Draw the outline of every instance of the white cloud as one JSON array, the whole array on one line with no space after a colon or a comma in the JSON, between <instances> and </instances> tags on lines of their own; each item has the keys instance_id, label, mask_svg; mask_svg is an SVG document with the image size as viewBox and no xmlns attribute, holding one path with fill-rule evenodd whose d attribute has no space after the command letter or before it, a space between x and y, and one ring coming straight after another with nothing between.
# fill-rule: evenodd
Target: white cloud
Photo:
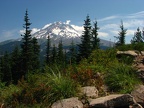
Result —
<instances>
[{"instance_id":1,"label":"white cloud","mask_svg":"<svg viewBox=\"0 0 144 108\"><path fill-rule=\"evenodd\" d=\"M114 29L118 28L120 26L118 24L114 24L110 23L112 24L106 24L101 27L100 26L100 30L103 30Z\"/></svg>"},{"instance_id":2,"label":"white cloud","mask_svg":"<svg viewBox=\"0 0 144 108\"><path fill-rule=\"evenodd\" d=\"M72 20L67 20L65 24L69 24L71 21Z\"/></svg>"},{"instance_id":3,"label":"white cloud","mask_svg":"<svg viewBox=\"0 0 144 108\"><path fill-rule=\"evenodd\" d=\"M37 32L41 30L40 29L34 28L32 29L30 30L32 30L31 33L32 35ZM25 33L25 29L18 31L21 33L19 34L24 34Z\"/></svg>"},{"instance_id":4,"label":"white cloud","mask_svg":"<svg viewBox=\"0 0 144 108\"><path fill-rule=\"evenodd\" d=\"M20 34L24 34L25 32L24 28L23 30L20 30L19 32Z\"/></svg>"},{"instance_id":5,"label":"white cloud","mask_svg":"<svg viewBox=\"0 0 144 108\"><path fill-rule=\"evenodd\" d=\"M132 14L127 15L126 18L133 18L131 19L136 18L143 18L144 16L144 11L140 11L142 12L139 12Z\"/></svg>"},{"instance_id":6,"label":"white cloud","mask_svg":"<svg viewBox=\"0 0 144 108\"><path fill-rule=\"evenodd\" d=\"M144 24L144 20L135 19L131 19L133 20L130 20L123 22L125 28L130 28L135 27L133 28L142 27Z\"/></svg>"},{"instance_id":7,"label":"white cloud","mask_svg":"<svg viewBox=\"0 0 144 108\"><path fill-rule=\"evenodd\" d=\"M109 36L109 34L104 32L98 32L98 35L101 39L101 37L105 37L105 38Z\"/></svg>"},{"instance_id":8,"label":"white cloud","mask_svg":"<svg viewBox=\"0 0 144 108\"><path fill-rule=\"evenodd\" d=\"M9 38L14 36L15 32L17 32L17 30L10 30L8 31L3 31L2 34L5 38Z\"/></svg>"},{"instance_id":9,"label":"white cloud","mask_svg":"<svg viewBox=\"0 0 144 108\"><path fill-rule=\"evenodd\" d=\"M135 34L136 30L127 30L127 34L125 35L130 36L134 36L134 32Z\"/></svg>"},{"instance_id":10,"label":"white cloud","mask_svg":"<svg viewBox=\"0 0 144 108\"><path fill-rule=\"evenodd\" d=\"M111 33L115 36L119 34L117 33L120 31L113 30L109 32Z\"/></svg>"},{"instance_id":11,"label":"white cloud","mask_svg":"<svg viewBox=\"0 0 144 108\"><path fill-rule=\"evenodd\" d=\"M121 16L108 16L110 17L106 17L98 20L99 21L105 21L115 19Z\"/></svg>"},{"instance_id":12,"label":"white cloud","mask_svg":"<svg viewBox=\"0 0 144 108\"><path fill-rule=\"evenodd\" d=\"M0 34L0 40L2 41L10 39L15 39L18 34L19 36L18 31L17 29L12 29L14 30L3 30Z\"/></svg>"}]
</instances>

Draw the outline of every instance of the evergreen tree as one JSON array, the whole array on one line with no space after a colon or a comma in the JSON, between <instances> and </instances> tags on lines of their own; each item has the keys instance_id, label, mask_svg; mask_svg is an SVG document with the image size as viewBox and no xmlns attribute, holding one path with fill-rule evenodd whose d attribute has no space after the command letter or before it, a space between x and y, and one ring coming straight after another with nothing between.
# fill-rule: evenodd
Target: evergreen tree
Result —
<instances>
[{"instance_id":1,"label":"evergreen tree","mask_svg":"<svg viewBox=\"0 0 144 108\"><path fill-rule=\"evenodd\" d=\"M123 21L121 21L121 23L120 27L121 31L119 31L118 35L120 36L116 37L118 40L116 43L116 46L124 45L125 43L125 38L127 30L125 28L124 30Z\"/></svg>"},{"instance_id":2,"label":"evergreen tree","mask_svg":"<svg viewBox=\"0 0 144 108\"><path fill-rule=\"evenodd\" d=\"M13 83L16 84L17 84L18 80L22 77L22 74L20 72L21 68L20 64L21 64L20 54L20 50L19 50L18 46L16 46L11 55L11 68Z\"/></svg>"},{"instance_id":3,"label":"evergreen tree","mask_svg":"<svg viewBox=\"0 0 144 108\"><path fill-rule=\"evenodd\" d=\"M58 45L58 55L57 53L58 59L58 63L60 63L60 65L63 61L64 63L64 59L63 46L62 41L61 39Z\"/></svg>"},{"instance_id":4,"label":"evergreen tree","mask_svg":"<svg viewBox=\"0 0 144 108\"><path fill-rule=\"evenodd\" d=\"M74 47L76 47L73 41L74 40L72 40L69 52L70 54L70 64L75 64L76 62L76 56L77 56L76 52L76 48Z\"/></svg>"},{"instance_id":5,"label":"evergreen tree","mask_svg":"<svg viewBox=\"0 0 144 108\"><path fill-rule=\"evenodd\" d=\"M131 43L142 43L143 41L143 37L141 32L138 26L137 31L138 32L135 32L133 39L132 38Z\"/></svg>"},{"instance_id":6,"label":"evergreen tree","mask_svg":"<svg viewBox=\"0 0 144 108\"><path fill-rule=\"evenodd\" d=\"M81 37L81 44L78 45L79 49L79 52L78 59L87 58L88 58L90 54L92 51L92 43L91 42L92 36L91 21L88 15L87 16L85 21L84 19L85 24L84 22L84 31L82 36Z\"/></svg>"},{"instance_id":7,"label":"evergreen tree","mask_svg":"<svg viewBox=\"0 0 144 108\"><path fill-rule=\"evenodd\" d=\"M25 23L24 22L23 28L25 29L25 33L22 35L20 36L23 36L22 41L21 47L22 51L21 54L22 52L22 65L23 67L22 72L24 76L24 78L27 78L28 71L31 71L32 69L32 62L31 64L32 60L33 51L32 46L32 39L30 27L31 23L30 24L28 16L28 12L27 9L25 15L24 19Z\"/></svg>"},{"instance_id":8,"label":"evergreen tree","mask_svg":"<svg viewBox=\"0 0 144 108\"><path fill-rule=\"evenodd\" d=\"M93 42L92 40L93 45L93 49L99 49L100 47L100 39L98 37L98 33L99 27L97 25L97 21L95 21L94 24L93 33L92 31L93 37Z\"/></svg>"},{"instance_id":9,"label":"evergreen tree","mask_svg":"<svg viewBox=\"0 0 144 108\"><path fill-rule=\"evenodd\" d=\"M55 64L57 60L57 52L55 44L53 46L52 53L52 57L51 60L52 58L52 63Z\"/></svg>"},{"instance_id":10,"label":"evergreen tree","mask_svg":"<svg viewBox=\"0 0 144 108\"><path fill-rule=\"evenodd\" d=\"M51 62L50 58L51 56L51 50L50 52L51 45L50 36L48 34L47 40L46 53L46 64L50 64Z\"/></svg>"},{"instance_id":11,"label":"evergreen tree","mask_svg":"<svg viewBox=\"0 0 144 108\"><path fill-rule=\"evenodd\" d=\"M33 54L32 58L33 56L32 61L32 66L34 72L36 69L39 69L40 65L39 55L40 51L40 45L38 43L37 39L34 37L32 40L32 44Z\"/></svg>"},{"instance_id":12,"label":"evergreen tree","mask_svg":"<svg viewBox=\"0 0 144 108\"><path fill-rule=\"evenodd\" d=\"M1 66L2 78L2 82L6 82L6 84L10 84L12 82L12 78L11 67L10 63L11 64L10 62L10 58L8 53L6 51L4 55L1 59Z\"/></svg>"}]
</instances>

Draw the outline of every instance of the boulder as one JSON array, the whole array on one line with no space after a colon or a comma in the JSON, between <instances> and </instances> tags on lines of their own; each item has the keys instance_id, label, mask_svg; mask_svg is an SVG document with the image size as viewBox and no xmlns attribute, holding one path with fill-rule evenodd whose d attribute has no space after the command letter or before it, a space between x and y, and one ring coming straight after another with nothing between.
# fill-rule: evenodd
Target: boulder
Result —
<instances>
[{"instance_id":1,"label":"boulder","mask_svg":"<svg viewBox=\"0 0 144 108\"><path fill-rule=\"evenodd\" d=\"M134 99L131 95L127 94L114 94L107 96L98 98L96 99L89 99L89 104L90 108L107 108L122 107L120 108L125 107L129 107L129 105L132 105L136 103Z\"/></svg>"},{"instance_id":2,"label":"boulder","mask_svg":"<svg viewBox=\"0 0 144 108\"><path fill-rule=\"evenodd\" d=\"M52 104L51 108L83 108L83 106L82 102L78 100L78 97L75 97L71 98L60 100Z\"/></svg>"},{"instance_id":3,"label":"boulder","mask_svg":"<svg viewBox=\"0 0 144 108\"><path fill-rule=\"evenodd\" d=\"M127 50L129 51L117 51L117 54L120 54L121 56L121 54L133 56L138 56L138 53L137 52L132 50Z\"/></svg>"},{"instance_id":4,"label":"boulder","mask_svg":"<svg viewBox=\"0 0 144 108\"><path fill-rule=\"evenodd\" d=\"M81 89L82 93L83 94L87 97L90 98L97 98L98 96L98 91L95 86L85 86L87 87L82 87L82 91Z\"/></svg>"},{"instance_id":5,"label":"boulder","mask_svg":"<svg viewBox=\"0 0 144 108\"><path fill-rule=\"evenodd\" d=\"M131 95L135 98L136 102L140 104L144 107L144 85L138 85L135 90L134 89L131 93Z\"/></svg>"}]
</instances>

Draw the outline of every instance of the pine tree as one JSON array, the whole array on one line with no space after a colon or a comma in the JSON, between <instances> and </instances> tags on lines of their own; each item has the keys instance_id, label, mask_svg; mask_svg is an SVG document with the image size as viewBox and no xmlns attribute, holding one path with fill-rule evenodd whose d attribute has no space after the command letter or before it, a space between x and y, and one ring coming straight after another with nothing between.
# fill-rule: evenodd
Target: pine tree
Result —
<instances>
[{"instance_id":1,"label":"pine tree","mask_svg":"<svg viewBox=\"0 0 144 108\"><path fill-rule=\"evenodd\" d=\"M125 43L125 38L127 30L125 28L124 30L123 21L121 21L121 23L120 27L121 31L119 31L118 35L120 36L116 37L118 40L116 43L116 46L124 45Z\"/></svg>"},{"instance_id":2,"label":"pine tree","mask_svg":"<svg viewBox=\"0 0 144 108\"><path fill-rule=\"evenodd\" d=\"M59 64L63 63L64 59L63 47L62 40L60 40L58 46L58 55L57 53L58 59L58 63L61 63Z\"/></svg>"},{"instance_id":3,"label":"pine tree","mask_svg":"<svg viewBox=\"0 0 144 108\"><path fill-rule=\"evenodd\" d=\"M51 60L54 65L57 61L57 50L55 44L53 45L52 54L52 58L51 59L53 60Z\"/></svg>"},{"instance_id":4,"label":"pine tree","mask_svg":"<svg viewBox=\"0 0 144 108\"><path fill-rule=\"evenodd\" d=\"M40 51L40 45L39 45L37 40L34 36L34 38L32 38L32 47L33 51L32 62L32 66L34 72L36 70L39 69L40 65L39 55Z\"/></svg>"},{"instance_id":5,"label":"pine tree","mask_svg":"<svg viewBox=\"0 0 144 108\"><path fill-rule=\"evenodd\" d=\"M142 43L143 41L143 37L141 32L138 26L137 31L138 32L135 32L133 39L132 38L131 43Z\"/></svg>"},{"instance_id":6,"label":"pine tree","mask_svg":"<svg viewBox=\"0 0 144 108\"><path fill-rule=\"evenodd\" d=\"M20 36L23 36L22 41L21 47L22 51L21 54L22 52L22 63L23 69L22 70L25 80L27 77L28 72L32 70L32 62L31 64L32 60L33 51L32 48L32 39L30 27L31 23L30 24L28 16L28 12L26 9L25 17L24 18L25 24L23 26L24 30L25 28L25 33L22 35Z\"/></svg>"},{"instance_id":7,"label":"pine tree","mask_svg":"<svg viewBox=\"0 0 144 108\"><path fill-rule=\"evenodd\" d=\"M48 35L47 39L46 52L46 64L50 64L51 62L50 58L51 56L51 50L50 52L51 45L50 36Z\"/></svg>"},{"instance_id":8,"label":"pine tree","mask_svg":"<svg viewBox=\"0 0 144 108\"><path fill-rule=\"evenodd\" d=\"M2 82L6 82L6 84L10 84L12 81L12 77L11 68L10 57L8 53L6 51L4 55L1 59L1 66L2 78Z\"/></svg>"},{"instance_id":9,"label":"pine tree","mask_svg":"<svg viewBox=\"0 0 144 108\"><path fill-rule=\"evenodd\" d=\"M98 33L99 27L97 25L97 21L95 21L94 24L93 33L92 31L93 36L93 40L92 41L93 45L93 49L99 49L100 47L100 39L98 37Z\"/></svg>"},{"instance_id":10,"label":"pine tree","mask_svg":"<svg viewBox=\"0 0 144 108\"><path fill-rule=\"evenodd\" d=\"M20 71L21 71L21 64L20 66L21 62L20 55L20 51L18 46L16 46L11 55L11 68L13 83L16 84L17 84L18 80L22 77L22 75Z\"/></svg>"},{"instance_id":11,"label":"pine tree","mask_svg":"<svg viewBox=\"0 0 144 108\"><path fill-rule=\"evenodd\" d=\"M73 41L74 40L72 40L69 52L70 54L70 64L75 64L76 63L76 59L77 55L76 52L76 48L74 47L76 47Z\"/></svg>"},{"instance_id":12,"label":"pine tree","mask_svg":"<svg viewBox=\"0 0 144 108\"><path fill-rule=\"evenodd\" d=\"M92 43L91 42L92 36L91 21L88 15L87 16L85 21L84 19L85 24L84 22L84 31L82 36L81 37L81 44L78 45L79 49L79 52L78 59L87 58L88 58L90 54L92 51Z\"/></svg>"}]
</instances>

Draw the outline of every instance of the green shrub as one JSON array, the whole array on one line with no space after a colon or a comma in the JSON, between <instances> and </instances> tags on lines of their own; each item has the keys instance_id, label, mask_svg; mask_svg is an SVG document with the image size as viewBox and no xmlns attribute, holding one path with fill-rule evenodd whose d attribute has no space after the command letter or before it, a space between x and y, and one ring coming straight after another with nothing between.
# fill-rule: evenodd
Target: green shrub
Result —
<instances>
[{"instance_id":1,"label":"green shrub","mask_svg":"<svg viewBox=\"0 0 144 108\"><path fill-rule=\"evenodd\" d=\"M5 105L8 106L12 107L13 108L36 108L36 107L44 105L43 101L44 103L44 98L43 98L45 93L49 91L49 86L46 86L46 82L49 80L46 81L46 79L45 75L38 73L40 74L29 74L28 79L26 82L24 79L21 79L18 83L18 85L12 85L5 87L0 90L1 97L0 99L4 100L5 101ZM41 104L42 102L43 104Z\"/></svg>"},{"instance_id":2,"label":"green shrub","mask_svg":"<svg viewBox=\"0 0 144 108\"><path fill-rule=\"evenodd\" d=\"M3 87L4 88L0 89L0 102L8 104L10 104L12 99L14 98L12 98L14 93L21 93L22 89L22 88L12 84L11 85Z\"/></svg>"},{"instance_id":3,"label":"green shrub","mask_svg":"<svg viewBox=\"0 0 144 108\"><path fill-rule=\"evenodd\" d=\"M117 46L116 48L121 51L133 50L133 45L131 44L127 44L125 45Z\"/></svg>"},{"instance_id":4,"label":"green shrub","mask_svg":"<svg viewBox=\"0 0 144 108\"><path fill-rule=\"evenodd\" d=\"M135 85L141 83L139 79L137 77L135 73L137 71L135 70L131 67L127 65L118 63L119 64L116 64L110 69L105 81L106 83L109 87L110 91L124 93L130 93L133 89Z\"/></svg>"},{"instance_id":5,"label":"green shrub","mask_svg":"<svg viewBox=\"0 0 144 108\"><path fill-rule=\"evenodd\" d=\"M144 49L144 43L137 43L133 44L129 44L123 45L116 47L117 49L121 51L134 50L143 51Z\"/></svg>"},{"instance_id":6,"label":"green shrub","mask_svg":"<svg viewBox=\"0 0 144 108\"><path fill-rule=\"evenodd\" d=\"M112 65L114 65L112 64L118 62L117 58L116 57L116 50L114 49L109 49L107 50L97 50L93 51L89 58L88 59L88 63L92 64L90 65L95 65L99 66L104 67L105 71L106 70Z\"/></svg>"}]
</instances>

